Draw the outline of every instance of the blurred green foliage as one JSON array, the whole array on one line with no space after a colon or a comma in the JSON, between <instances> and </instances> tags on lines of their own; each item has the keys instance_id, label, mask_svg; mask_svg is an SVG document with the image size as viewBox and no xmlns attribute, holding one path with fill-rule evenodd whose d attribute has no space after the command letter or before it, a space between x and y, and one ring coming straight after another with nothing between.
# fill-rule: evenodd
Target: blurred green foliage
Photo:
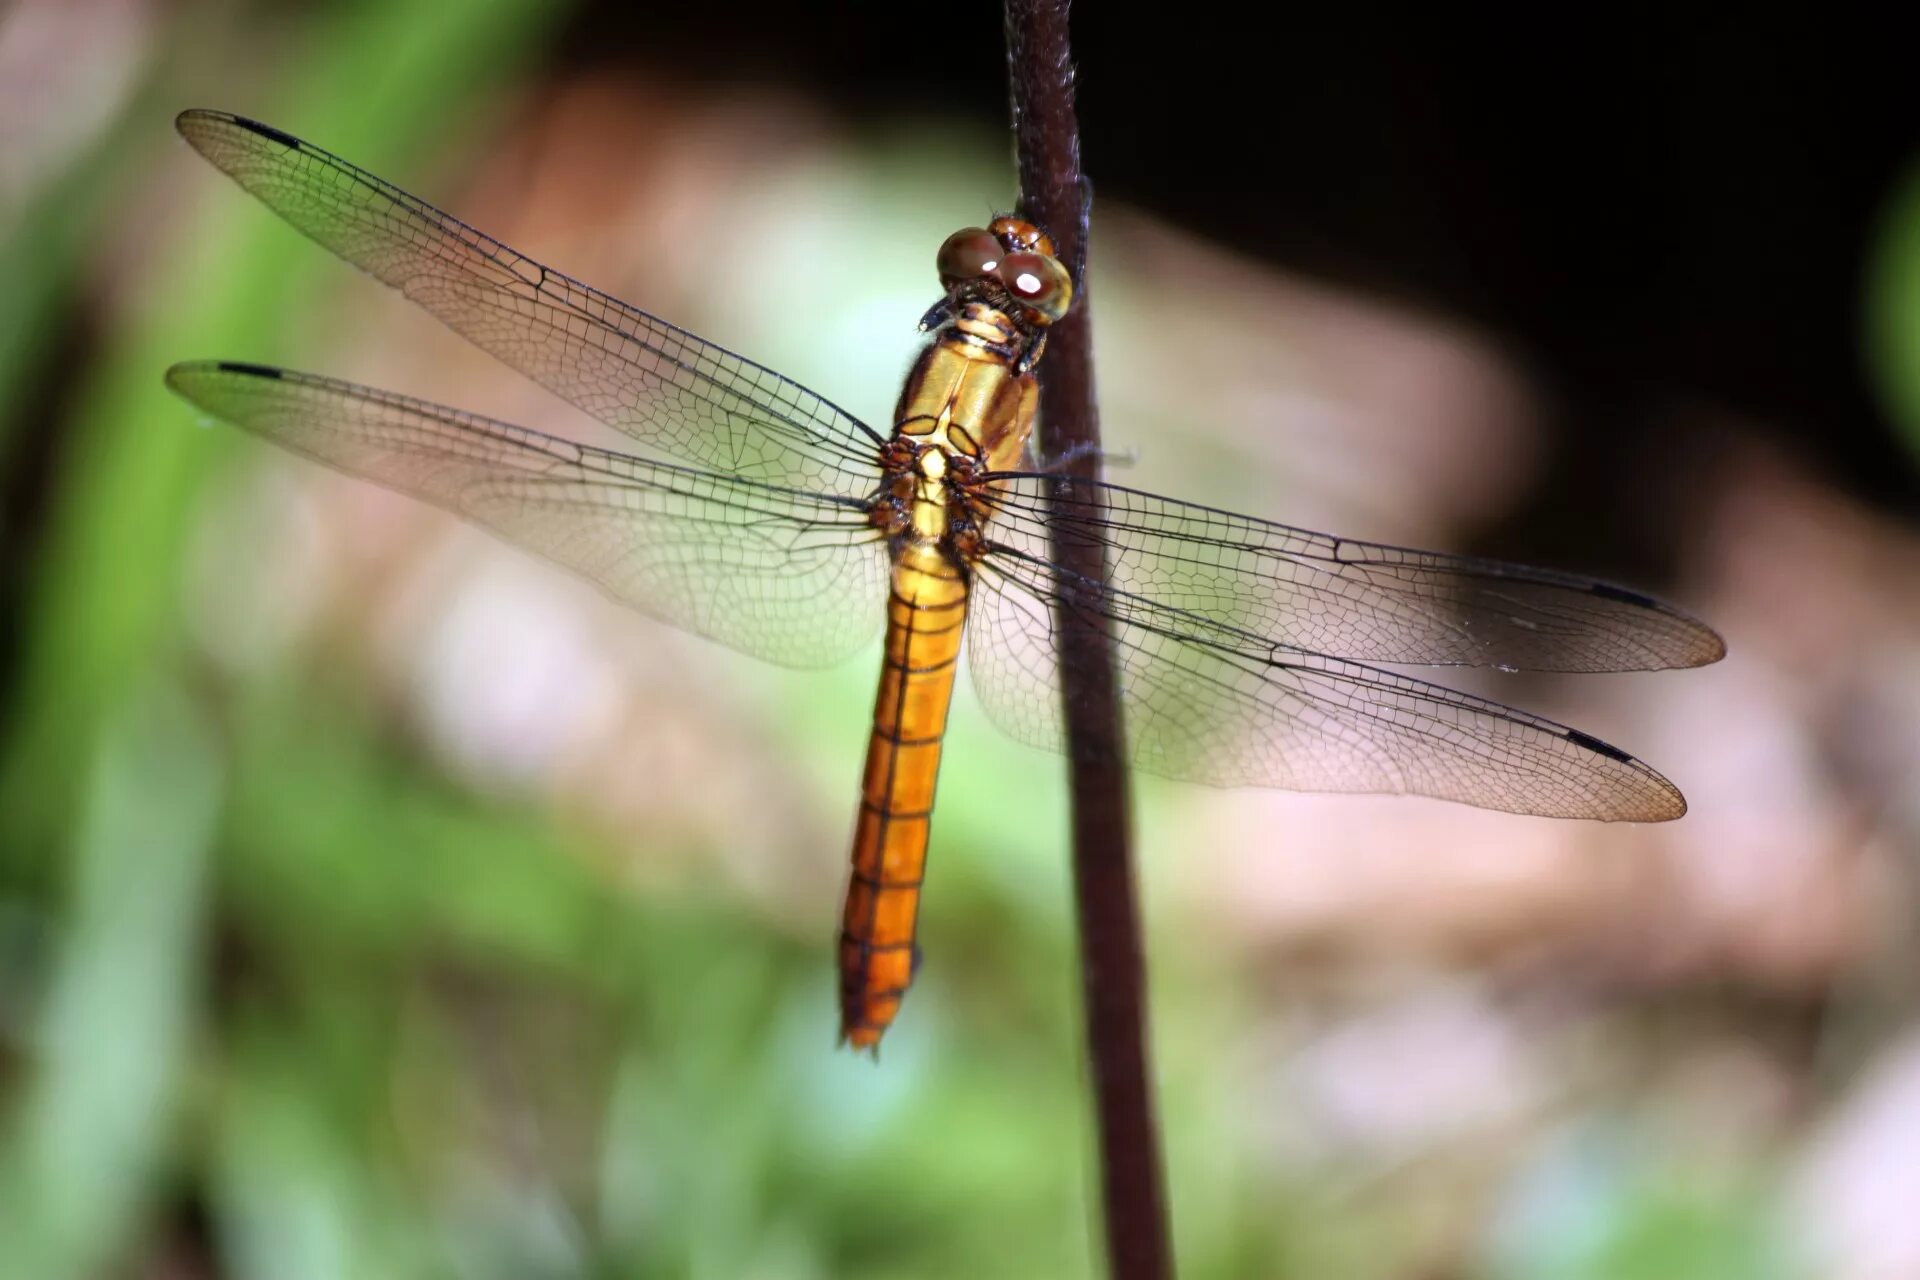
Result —
<instances>
[{"instance_id":1,"label":"blurred green foliage","mask_svg":"<svg viewBox=\"0 0 1920 1280\"><path fill-rule=\"evenodd\" d=\"M189 639L182 578L199 507L240 445L226 434L196 430L159 383L172 360L258 350L307 283L342 268L224 189L194 209L207 255L175 247L61 397L59 421L7 420L9 457L30 433L57 432L43 535L30 553L0 769L0 1276L53 1280L139 1272L262 1277L918 1277L1087 1275L1095 1246L1058 795L1008 803L1006 781L1031 776L1030 759L957 768L946 782L928 929L943 941L879 1067L831 1049L830 919L800 938L722 893L624 891L597 869L613 857L528 801L475 794L450 780L326 653L310 652L251 682L211 673ZM536 1L368 3L304 6L274 41L288 53L247 102L209 100L228 11L183 10L118 127L36 202L0 256L0 406L26 405L87 282L90 252L174 143L169 120L180 105L235 106L291 125L377 172L403 176L427 148L458 137L537 60L559 12ZM1395 1277L1434 1251L1420 1212L1378 1185L1276 1165L1248 1138L1255 1108L1285 1116L1284 1075L1221 1054L1243 1022L1242 995L1194 956L1163 948L1155 1001L1174 1205L1185 1275ZM1592 1248L1541 1276L1746 1277L1764 1209L1743 1199L1698 1203L1626 1176ZM860 707L872 675L860 672L795 710L792 742ZM954 759L1004 756L962 719ZM1522 1260L1561 1256L1551 1236L1515 1245ZM852 794L852 755L834 784Z\"/></svg>"},{"instance_id":2,"label":"blurred green foliage","mask_svg":"<svg viewBox=\"0 0 1920 1280\"><path fill-rule=\"evenodd\" d=\"M61 422L45 543L35 556L0 785L8 1126L0 1158L0 1275L95 1276L131 1258L204 1255L224 1273L277 1277L417 1275L980 1275L1018 1252L1050 1275L1084 1270L1088 1235L1066 978L1048 985L1045 1049L1010 1040L1008 1058L941 1060L903 1031L882 1070L831 1050L830 922L798 942L722 900L620 893L545 815L455 788L318 652L257 687L217 682L192 655L181 599L197 505L239 444L192 424L157 381L166 364L188 355L259 349L306 281L340 267L225 192L202 211L218 255L181 255L158 271L148 304L106 339ZM376 170L396 172L511 82L558 12L525 3L318 6L281 38L301 52L248 109L300 125ZM92 247L171 136L171 114L210 81L188 51L208 33L188 14L165 64L113 134L40 201L8 248L6 387L26 387L77 297ZM1000 890L953 887L953 910L988 918ZM1050 974L1066 973L1058 931L1038 946ZM1034 946L996 960L1010 984ZM49 424L11 420L14 438Z\"/></svg>"},{"instance_id":3,"label":"blurred green foliage","mask_svg":"<svg viewBox=\"0 0 1920 1280\"><path fill-rule=\"evenodd\" d=\"M1908 447L1920 453L1920 163L1915 163L1892 192L1881 214L1877 243L1871 246L1863 285L1867 306L1864 349L1889 417L1904 429Z\"/></svg>"}]
</instances>

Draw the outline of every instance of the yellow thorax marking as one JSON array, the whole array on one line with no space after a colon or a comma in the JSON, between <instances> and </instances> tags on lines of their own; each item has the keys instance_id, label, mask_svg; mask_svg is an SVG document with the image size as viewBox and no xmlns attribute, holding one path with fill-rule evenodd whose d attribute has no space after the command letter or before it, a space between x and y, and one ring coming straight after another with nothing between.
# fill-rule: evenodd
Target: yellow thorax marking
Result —
<instances>
[{"instance_id":1,"label":"yellow thorax marking","mask_svg":"<svg viewBox=\"0 0 1920 1280\"><path fill-rule=\"evenodd\" d=\"M937 540L945 535L948 521L946 506L947 496L943 483L947 468L947 450L950 446L945 437L945 427L941 424L932 435L928 445L918 456L916 464L919 479L911 513L911 524L921 538Z\"/></svg>"}]
</instances>

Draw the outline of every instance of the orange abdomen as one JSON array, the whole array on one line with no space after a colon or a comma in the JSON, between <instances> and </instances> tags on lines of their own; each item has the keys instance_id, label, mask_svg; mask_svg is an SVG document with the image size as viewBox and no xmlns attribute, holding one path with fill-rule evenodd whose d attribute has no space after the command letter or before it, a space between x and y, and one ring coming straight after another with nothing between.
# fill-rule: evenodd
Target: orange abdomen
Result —
<instances>
[{"instance_id":1,"label":"orange abdomen","mask_svg":"<svg viewBox=\"0 0 1920 1280\"><path fill-rule=\"evenodd\" d=\"M841 1039L857 1048L874 1048L893 1020L912 977L918 955L914 939L941 748L965 620L968 587L959 569L933 548L908 550L896 563L889 606L885 657L866 761L839 947L841 986Z\"/></svg>"}]
</instances>

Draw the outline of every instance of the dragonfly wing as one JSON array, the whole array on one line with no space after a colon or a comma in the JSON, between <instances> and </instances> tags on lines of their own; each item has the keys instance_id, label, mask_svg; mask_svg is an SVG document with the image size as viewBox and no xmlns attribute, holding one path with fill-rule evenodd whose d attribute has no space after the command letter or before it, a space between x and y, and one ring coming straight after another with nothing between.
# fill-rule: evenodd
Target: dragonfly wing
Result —
<instances>
[{"instance_id":1,"label":"dragonfly wing","mask_svg":"<svg viewBox=\"0 0 1920 1280\"><path fill-rule=\"evenodd\" d=\"M186 140L251 194L317 243L400 291L472 342L614 428L666 454L697 465L766 482L860 497L877 478L880 437L858 420L797 383L540 264L367 172L277 129L226 113L192 109L178 117L177 127Z\"/></svg>"},{"instance_id":2,"label":"dragonfly wing","mask_svg":"<svg viewBox=\"0 0 1920 1280\"><path fill-rule=\"evenodd\" d=\"M820 666L842 659L870 640L881 622L887 570L883 539L859 501L632 458L434 404L316 375L243 364L210 362L175 365L167 375L168 386L203 411L339 470L430 501L590 579L646 613L755 656L790 666Z\"/></svg>"},{"instance_id":3,"label":"dragonfly wing","mask_svg":"<svg viewBox=\"0 0 1920 1280\"><path fill-rule=\"evenodd\" d=\"M1055 653L1063 597L1073 619L1105 627L1112 639L1130 764L1165 777L1222 786L1261 785L1301 791L1417 794L1511 812L1558 817L1659 822L1685 813L1679 790L1644 763L1589 735L1493 702L1344 660L1295 652L1282 657L1203 617L1077 578L1058 566L1001 544L976 563L969 628L970 670L984 709L1003 730L1028 745L1063 750L1063 705Z\"/></svg>"},{"instance_id":4,"label":"dragonfly wing","mask_svg":"<svg viewBox=\"0 0 1920 1280\"><path fill-rule=\"evenodd\" d=\"M1030 556L1049 556L1048 530L1102 535L1108 546L1109 580L1117 590L1270 642L1269 656L1279 661L1300 651L1363 662L1503 667L1516 670L1583 672L1651 670L1702 665L1724 657L1724 643L1710 628L1659 600L1598 580L1519 565L1344 539L1111 485L1075 481L1071 494L1052 498L1053 477L1015 473L994 478L992 532Z\"/></svg>"}]
</instances>

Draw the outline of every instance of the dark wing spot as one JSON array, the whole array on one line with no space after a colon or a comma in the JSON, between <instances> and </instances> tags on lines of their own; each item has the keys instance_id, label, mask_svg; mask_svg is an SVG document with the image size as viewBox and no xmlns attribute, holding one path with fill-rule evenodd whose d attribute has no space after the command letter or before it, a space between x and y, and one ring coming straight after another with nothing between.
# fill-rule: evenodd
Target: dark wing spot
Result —
<instances>
[{"instance_id":1,"label":"dark wing spot","mask_svg":"<svg viewBox=\"0 0 1920 1280\"><path fill-rule=\"evenodd\" d=\"M298 139L269 125L238 115L232 117L233 123L250 131L274 141L290 150L299 151L302 145Z\"/></svg>"},{"instance_id":2,"label":"dark wing spot","mask_svg":"<svg viewBox=\"0 0 1920 1280\"><path fill-rule=\"evenodd\" d=\"M220 371L241 374L254 377L278 380L282 378L283 370L274 367L242 362L221 361L216 365Z\"/></svg>"},{"instance_id":3,"label":"dark wing spot","mask_svg":"<svg viewBox=\"0 0 1920 1280\"><path fill-rule=\"evenodd\" d=\"M1637 606L1658 609L1662 608L1658 602L1649 596L1604 582L1595 582L1589 588L1589 593L1598 597Z\"/></svg>"},{"instance_id":4,"label":"dark wing spot","mask_svg":"<svg viewBox=\"0 0 1920 1280\"><path fill-rule=\"evenodd\" d=\"M1634 758L1627 753L1608 743L1576 729L1567 729L1566 736L1569 741L1595 753L1623 763L1634 763Z\"/></svg>"}]
</instances>

